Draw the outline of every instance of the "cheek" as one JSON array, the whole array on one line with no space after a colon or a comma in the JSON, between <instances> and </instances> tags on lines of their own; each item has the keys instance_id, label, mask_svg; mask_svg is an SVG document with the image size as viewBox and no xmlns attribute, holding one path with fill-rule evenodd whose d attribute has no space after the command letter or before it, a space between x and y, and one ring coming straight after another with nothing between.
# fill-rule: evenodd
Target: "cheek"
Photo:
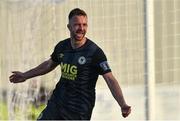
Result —
<instances>
[{"instance_id":1,"label":"cheek","mask_svg":"<svg viewBox=\"0 0 180 121\"><path fill-rule=\"evenodd\" d=\"M70 27L69 30L72 34L73 33L75 32L75 29L72 27Z\"/></svg>"},{"instance_id":2,"label":"cheek","mask_svg":"<svg viewBox=\"0 0 180 121\"><path fill-rule=\"evenodd\" d=\"M70 29L74 32L76 32L77 29L78 31L78 27L76 26L75 26Z\"/></svg>"}]
</instances>

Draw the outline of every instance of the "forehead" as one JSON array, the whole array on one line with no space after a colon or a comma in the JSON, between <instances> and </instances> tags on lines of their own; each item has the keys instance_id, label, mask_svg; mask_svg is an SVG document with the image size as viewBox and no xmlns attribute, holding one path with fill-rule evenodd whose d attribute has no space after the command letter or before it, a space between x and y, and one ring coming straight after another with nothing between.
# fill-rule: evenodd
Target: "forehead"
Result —
<instances>
[{"instance_id":1,"label":"forehead","mask_svg":"<svg viewBox=\"0 0 180 121\"><path fill-rule=\"evenodd\" d=\"M87 23L87 16L77 15L75 16L73 16L70 20L69 22L72 22L70 23L74 22L78 22Z\"/></svg>"}]
</instances>

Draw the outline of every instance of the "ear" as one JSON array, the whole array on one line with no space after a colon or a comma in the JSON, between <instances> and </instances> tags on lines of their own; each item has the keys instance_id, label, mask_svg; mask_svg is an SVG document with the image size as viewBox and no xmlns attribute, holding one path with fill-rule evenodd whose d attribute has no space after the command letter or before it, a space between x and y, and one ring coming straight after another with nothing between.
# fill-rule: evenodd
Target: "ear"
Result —
<instances>
[{"instance_id":1,"label":"ear","mask_svg":"<svg viewBox=\"0 0 180 121\"><path fill-rule=\"evenodd\" d=\"M71 25L67 24L67 27L70 31L70 26Z\"/></svg>"}]
</instances>

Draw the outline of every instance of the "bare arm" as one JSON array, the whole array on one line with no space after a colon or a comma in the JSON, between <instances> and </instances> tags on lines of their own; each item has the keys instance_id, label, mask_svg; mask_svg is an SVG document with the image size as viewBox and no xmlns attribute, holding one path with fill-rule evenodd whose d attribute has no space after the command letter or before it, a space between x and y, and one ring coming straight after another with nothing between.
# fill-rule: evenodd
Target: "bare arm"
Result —
<instances>
[{"instance_id":1,"label":"bare arm","mask_svg":"<svg viewBox=\"0 0 180 121\"><path fill-rule=\"evenodd\" d=\"M127 117L130 113L131 111L131 107L126 104L121 88L118 83L118 82L115 78L111 72L104 74L103 77L105 80L114 98L115 98L119 105L120 105L123 117Z\"/></svg>"},{"instance_id":2,"label":"bare arm","mask_svg":"<svg viewBox=\"0 0 180 121\"><path fill-rule=\"evenodd\" d=\"M43 75L53 70L57 65L58 64L54 62L50 59L46 61L45 61L38 66L30 70L23 73L21 72L15 71L11 72L13 73L10 77L10 82L16 83L23 82L28 79L31 78L38 76Z\"/></svg>"}]
</instances>

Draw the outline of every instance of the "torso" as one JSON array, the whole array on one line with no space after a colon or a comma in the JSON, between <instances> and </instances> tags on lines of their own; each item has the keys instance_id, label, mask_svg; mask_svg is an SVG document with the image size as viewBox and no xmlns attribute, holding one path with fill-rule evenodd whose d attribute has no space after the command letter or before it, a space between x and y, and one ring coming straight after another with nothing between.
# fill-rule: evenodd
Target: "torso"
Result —
<instances>
[{"instance_id":1,"label":"torso","mask_svg":"<svg viewBox=\"0 0 180 121\"><path fill-rule=\"evenodd\" d=\"M59 82L56 86L56 87L53 93L53 97L55 97L55 101L59 104L64 106L72 111L77 112L81 114L87 113L91 113L94 106L95 100L95 87L98 76L98 72L96 72L96 68L94 63L93 62L93 57L95 52L98 47L98 46L88 39L87 40L85 44L79 48L75 49L72 48L70 43L70 39L68 39L63 41L59 44L59 48L57 54L56 54L59 65L60 63L61 69L61 77Z\"/></svg>"}]
</instances>

